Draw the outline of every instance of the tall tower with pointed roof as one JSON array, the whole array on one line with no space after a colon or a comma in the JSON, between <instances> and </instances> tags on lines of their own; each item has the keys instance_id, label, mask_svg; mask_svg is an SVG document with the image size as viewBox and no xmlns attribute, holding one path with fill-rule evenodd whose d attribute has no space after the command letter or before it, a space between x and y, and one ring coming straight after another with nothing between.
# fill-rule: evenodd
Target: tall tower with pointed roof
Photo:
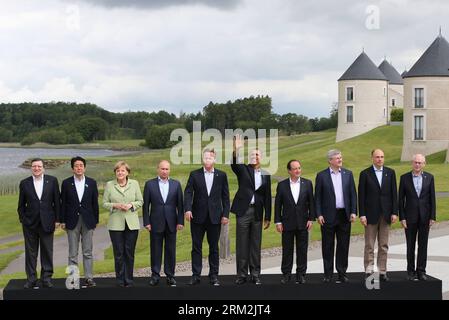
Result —
<instances>
[{"instance_id":1,"label":"tall tower with pointed roof","mask_svg":"<svg viewBox=\"0 0 449 320\"><path fill-rule=\"evenodd\" d=\"M403 81L402 77L394 67L385 59L379 66L379 69L385 76L388 80L388 109L389 111L394 108L403 107ZM388 117L390 113L388 111L387 115Z\"/></svg>"},{"instance_id":2,"label":"tall tower with pointed roof","mask_svg":"<svg viewBox=\"0 0 449 320\"><path fill-rule=\"evenodd\" d=\"M427 155L447 149L446 161L449 161L449 46L449 42L440 34L407 73L404 77L404 120L403 147L401 159L404 161L411 160L413 154L420 153Z\"/></svg>"},{"instance_id":3,"label":"tall tower with pointed roof","mask_svg":"<svg viewBox=\"0 0 449 320\"><path fill-rule=\"evenodd\" d=\"M371 130L379 126L387 124L388 120L387 100L388 96L388 79L375 65L365 52L362 52L345 72L338 80L338 124L336 140L337 142L351 138Z\"/></svg>"}]
</instances>

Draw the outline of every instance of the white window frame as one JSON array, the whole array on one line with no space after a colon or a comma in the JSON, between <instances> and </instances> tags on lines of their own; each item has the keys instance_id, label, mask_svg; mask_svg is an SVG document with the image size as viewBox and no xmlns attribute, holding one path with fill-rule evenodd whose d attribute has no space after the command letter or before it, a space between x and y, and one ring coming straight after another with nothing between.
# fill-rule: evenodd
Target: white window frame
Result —
<instances>
[{"instance_id":1,"label":"white window frame","mask_svg":"<svg viewBox=\"0 0 449 320\"><path fill-rule=\"evenodd\" d=\"M415 113L417 114L413 114L412 121L412 141L420 142L425 141L426 141L426 115L423 113ZM420 116L423 117L423 139L421 140L415 139L415 118Z\"/></svg>"},{"instance_id":2,"label":"white window frame","mask_svg":"<svg viewBox=\"0 0 449 320\"><path fill-rule=\"evenodd\" d=\"M355 102L356 97L355 96L355 86L351 85L347 85L349 86L345 86L345 102L349 102L351 103ZM347 94L348 92L348 88L352 88L353 99L351 100L347 100L348 96Z\"/></svg>"},{"instance_id":3,"label":"white window frame","mask_svg":"<svg viewBox=\"0 0 449 320\"><path fill-rule=\"evenodd\" d=\"M350 104L352 105L346 105L345 108L345 122L348 124L353 124L355 121L355 109L354 105ZM348 122L348 107L352 107L352 122Z\"/></svg>"},{"instance_id":4,"label":"white window frame","mask_svg":"<svg viewBox=\"0 0 449 320\"><path fill-rule=\"evenodd\" d=\"M422 85L416 85L412 87L412 109L419 110L426 109L427 107L427 90L426 86ZM415 96L416 90L417 89L423 89L423 106L422 108L418 108L415 106L416 94Z\"/></svg>"}]
</instances>

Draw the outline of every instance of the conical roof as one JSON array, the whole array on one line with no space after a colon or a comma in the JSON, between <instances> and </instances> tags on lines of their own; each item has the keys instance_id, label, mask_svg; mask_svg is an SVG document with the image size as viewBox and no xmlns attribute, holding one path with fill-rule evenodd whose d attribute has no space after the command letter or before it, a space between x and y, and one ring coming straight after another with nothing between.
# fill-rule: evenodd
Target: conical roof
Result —
<instances>
[{"instance_id":1,"label":"conical roof","mask_svg":"<svg viewBox=\"0 0 449 320\"><path fill-rule=\"evenodd\" d=\"M395 68L385 59L379 66L379 70L385 75L388 80L390 84L397 85L401 85L403 84L403 80L401 76Z\"/></svg>"},{"instance_id":2,"label":"conical roof","mask_svg":"<svg viewBox=\"0 0 449 320\"><path fill-rule=\"evenodd\" d=\"M405 77L421 77L428 76L449 77L449 44L445 38L441 35L439 35L419 59L413 66L410 70Z\"/></svg>"},{"instance_id":3,"label":"conical roof","mask_svg":"<svg viewBox=\"0 0 449 320\"><path fill-rule=\"evenodd\" d=\"M362 52L357 58L345 72L337 81L346 80L388 80L385 76L376 66L372 61L366 54L365 52Z\"/></svg>"}]
</instances>

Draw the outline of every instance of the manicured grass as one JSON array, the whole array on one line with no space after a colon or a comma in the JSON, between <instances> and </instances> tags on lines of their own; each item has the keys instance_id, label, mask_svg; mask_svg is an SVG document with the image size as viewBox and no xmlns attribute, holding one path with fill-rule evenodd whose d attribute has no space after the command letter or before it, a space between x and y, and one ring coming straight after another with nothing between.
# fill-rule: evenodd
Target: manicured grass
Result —
<instances>
[{"instance_id":1,"label":"manicured grass","mask_svg":"<svg viewBox=\"0 0 449 320\"><path fill-rule=\"evenodd\" d=\"M0 272L5 268L7 267L10 262L14 260L24 252L22 250L18 250L8 253L0 254ZM0 287L3 287L1 284Z\"/></svg>"}]
</instances>

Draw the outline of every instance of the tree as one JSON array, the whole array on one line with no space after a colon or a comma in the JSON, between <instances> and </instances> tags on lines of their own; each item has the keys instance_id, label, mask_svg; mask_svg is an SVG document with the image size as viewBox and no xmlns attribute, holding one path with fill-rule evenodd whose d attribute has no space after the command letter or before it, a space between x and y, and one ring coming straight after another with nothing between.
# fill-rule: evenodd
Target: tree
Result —
<instances>
[{"instance_id":1,"label":"tree","mask_svg":"<svg viewBox=\"0 0 449 320\"><path fill-rule=\"evenodd\" d=\"M12 131L2 127L0 127L0 142L9 142L11 141L13 137L13 133Z\"/></svg>"},{"instance_id":2,"label":"tree","mask_svg":"<svg viewBox=\"0 0 449 320\"><path fill-rule=\"evenodd\" d=\"M152 126L147 132L146 139L146 145L151 149L161 149L170 147L176 144L176 141L170 141L170 136L172 131L183 126L180 125L171 123L173 124L167 124L159 126L158 125Z\"/></svg>"},{"instance_id":3,"label":"tree","mask_svg":"<svg viewBox=\"0 0 449 320\"><path fill-rule=\"evenodd\" d=\"M84 140L87 141L100 140L104 140L106 135L106 131L108 124L105 120L95 117L85 118L78 121L75 125L75 127L81 135Z\"/></svg>"}]
</instances>

